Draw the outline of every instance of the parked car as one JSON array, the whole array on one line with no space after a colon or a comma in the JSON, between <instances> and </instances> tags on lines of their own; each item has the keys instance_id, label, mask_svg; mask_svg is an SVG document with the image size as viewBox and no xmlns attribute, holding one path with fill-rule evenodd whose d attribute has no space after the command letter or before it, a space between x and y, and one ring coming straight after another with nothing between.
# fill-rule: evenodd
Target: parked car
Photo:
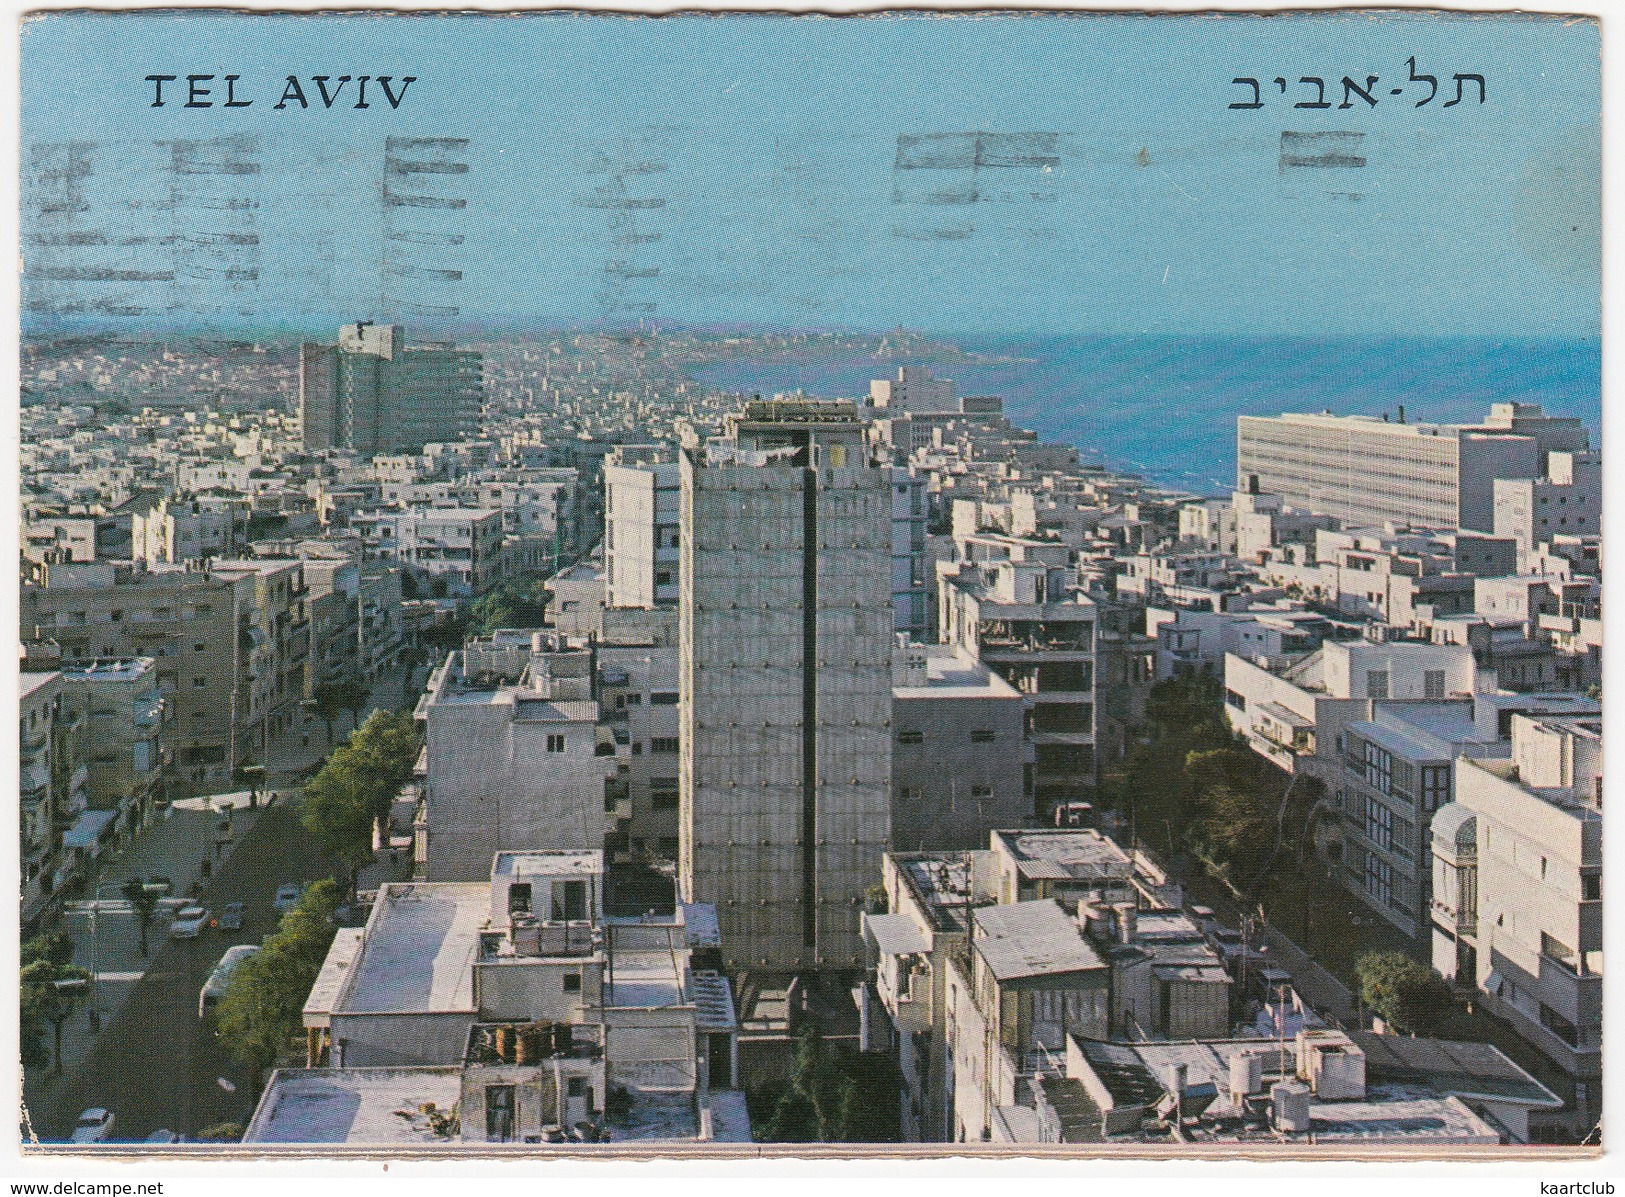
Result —
<instances>
[{"instance_id":1,"label":"parked car","mask_svg":"<svg viewBox=\"0 0 1625 1197\"><path fill-rule=\"evenodd\" d=\"M223 908L219 921L219 928L223 930L236 931L241 930L244 922L245 912L244 902L234 901L226 904Z\"/></svg>"},{"instance_id":2,"label":"parked car","mask_svg":"<svg viewBox=\"0 0 1625 1197\"><path fill-rule=\"evenodd\" d=\"M283 884L277 891L274 901L275 908L279 914L285 914L294 908L298 903L302 894L302 886L295 883Z\"/></svg>"},{"instance_id":3,"label":"parked car","mask_svg":"<svg viewBox=\"0 0 1625 1197\"><path fill-rule=\"evenodd\" d=\"M82 1144L99 1143L104 1142L110 1137L115 1121L115 1115L106 1108L92 1107L82 1112L68 1142Z\"/></svg>"},{"instance_id":4,"label":"parked car","mask_svg":"<svg viewBox=\"0 0 1625 1197\"><path fill-rule=\"evenodd\" d=\"M210 920L210 911L199 905L190 905L178 910L170 929L171 938L192 938L197 937Z\"/></svg>"},{"instance_id":5,"label":"parked car","mask_svg":"<svg viewBox=\"0 0 1625 1197\"><path fill-rule=\"evenodd\" d=\"M183 1137L178 1133L168 1129L160 1129L153 1132L142 1141L149 1144L178 1144L184 1141Z\"/></svg>"}]
</instances>

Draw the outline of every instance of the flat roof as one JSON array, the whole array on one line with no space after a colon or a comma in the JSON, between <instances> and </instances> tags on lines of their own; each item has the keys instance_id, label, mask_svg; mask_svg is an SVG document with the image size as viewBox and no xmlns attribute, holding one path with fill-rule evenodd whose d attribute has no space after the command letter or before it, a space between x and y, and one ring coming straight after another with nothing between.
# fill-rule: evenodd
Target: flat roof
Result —
<instances>
[{"instance_id":1,"label":"flat roof","mask_svg":"<svg viewBox=\"0 0 1625 1197\"><path fill-rule=\"evenodd\" d=\"M922 686L893 686L893 696L897 699L1020 699L1020 692L980 662L954 652L951 646L926 646L926 683Z\"/></svg>"},{"instance_id":2,"label":"flat roof","mask_svg":"<svg viewBox=\"0 0 1625 1197\"><path fill-rule=\"evenodd\" d=\"M873 938L880 953L884 955L898 955L922 953L928 953L932 950L931 937L906 914L872 914L864 916L864 924Z\"/></svg>"},{"instance_id":3,"label":"flat roof","mask_svg":"<svg viewBox=\"0 0 1625 1197\"><path fill-rule=\"evenodd\" d=\"M338 928L317 978L303 1007L306 1026L327 1025L330 1014L352 972L352 967L360 950L364 932L363 928Z\"/></svg>"},{"instance_id":4,"label":"flat roof","mask_svg":"<svg viewBox=\"0 0 1625 1197\"><path fill-rule=\"evenodd\" d=\"M458 1141L435 1133L421 1108L429 1103L448 1112L456 1108L461 1098L461 1069L456 1067L361 1069L280 1069L274 1072L242 1141L250 1143L448 1146Z\"/></svg>"},{"instance_id":5,"label":"flat roof","mask_svg":"<svg viewBox=\"0 0 1625 1197\"><path fill-rule=\"evenodd\" d=\"M479 930L489 918L490 888L489 883L439 883L393 883L383 886L367 925L353 976L334 1013L470 1012L474 1007L472 963L477 954Z\"/></svg>"},{"instance_id":6,"label":"flat roof","mask_svg":"<svg viewBox=\"0 0 1625 1197\"><path fill-rule=\"evenodd\" d=\"M660 950L615 950L604 978L604 1005L608 1007L631 1008L667 1007L687 1004L687 997L672 952Z\"/></svg>"},{"instance_id":7,"label":"flat roof","mask_svg":"<svg viewBox=\"0 0 1625 1197\"><path fill-rule=\"evenodd\" d=\"M994 840L1005 847L1024 877L1035 879L1065 879L1088 880L1107 878L1128 878L1132 872L1132 861L1116 843L1093 829L994 831Z\"/></svg>"},{"instance_id":8,"label":"flat roof","mask_svg":"<svg viewBox=\"0 0 1625 1197\"><path fill-rule=\"evenodd\" d=\"M1425 1083L1441 1093L1462 1097L1522 1104L1543 1108L1559 1108L1563 1104L1560 1098L1491 1044L1433 1039L1419 1039L1354 1030L1348 1036L1365 1053L1368 1078Z\"/></svg>"},{"instance_id":9,"label":"flat roof","mask_svg":"<svg viewBox=\"0 0 1625 1197\"><path fill-rule=\"evenodd\" d=\"M492 876L557 876L567 874L601 874L604 870L603 851L598 849L584 850L506 851L497 852Z\"/></svg>"},{"instance_id":10,"label":"flat roof","mask_svg":"<svg viewBox=\"0 0 1625 1197\"><path fill-rule=\"evenodd\" d=\"M1106 963L1085 939L1076 924L1053 900L1043 900L979 908L973 914L976 930L971 942L998 980L1005 981L1108 969Z\"/></svg>"},{"instance_id":11,"label":"flat roof","mask_svg":"<svg viewBox=\"0 0 1625 1197\"><path fill-rule=\"evenodd\" d=\"M58 679L61 675L60 671L28 672L19 674L19 692L21 700L26 700L29 696L49 683Z\"/></svg>"}]
</instances>

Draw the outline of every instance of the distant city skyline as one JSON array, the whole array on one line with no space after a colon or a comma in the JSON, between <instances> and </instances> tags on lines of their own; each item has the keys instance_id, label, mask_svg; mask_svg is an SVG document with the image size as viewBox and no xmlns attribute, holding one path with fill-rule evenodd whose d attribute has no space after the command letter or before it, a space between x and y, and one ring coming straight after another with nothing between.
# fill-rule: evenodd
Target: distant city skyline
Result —
<instances>
[{"instance_id":1,"label":"distant city skyline","mask_svg":"<svg viewBox=\"0 0 1625 1197\"><path fill-rule=\"evenodd\" d=\"M882 331L896 326L1033 336L1059 333L1596 335L1600 316L1598 32L1594 24L1539 17L1329 13L1286 17L733 18L256 16L210 13L64 13L23 24L25 308L30 329L87 300L132 313L83 317L109 329L322 327L356 318L547 327L634 324ZM1330 97L1350 99L1339 79L1408 86L1414 69L1453 96L1452 73L1485 76L1487 99L1417 108L1405 97L1298 112L1279 97L1259 111L1229 108L1251 96L1231 79L1325 77ZM38 189L70 142L82 144L81 211L65 218ZM416 78L393 109L373 84L361 112L353 89L324 109L312 80ZM276 107L289 72L301 77L310 108ZM208 76L209 110L185 107L191 75ZM177 76L155 108L153 74ZM413 203L380 205L384 185ZM1302 151L1357 143L1359 154Z\"/></svg>"}]
</instances>

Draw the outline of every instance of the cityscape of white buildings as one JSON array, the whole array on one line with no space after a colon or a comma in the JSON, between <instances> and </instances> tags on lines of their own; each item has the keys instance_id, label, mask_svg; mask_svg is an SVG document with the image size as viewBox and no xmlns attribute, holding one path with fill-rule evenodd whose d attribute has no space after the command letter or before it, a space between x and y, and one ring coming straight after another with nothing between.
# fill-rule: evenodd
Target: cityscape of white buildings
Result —
<instances>
[{"instance_id":1,"label":"cityscape of white buildings","mask_svg":"<svg viewBox=\"0 0 1625 1197\"><path fill-rule=\"evenodd\" d=\"M130 361L106 344L25 354L21 614L22 922L32 929L166 802L226 781L311 731L321 692L432 665L415 717L426 741L409 876L378 891L364 927L340 930L306 1010L308 1060L271 1078L246 1142L445 1143L426 1111L459 1110L461 1145L576 1140L749 1141L745 1091L783 1075L802 1024L896 1064L903 1137L928 1143L1465 1145L1588 1136L1601 1113L1600 459L1581 424L1508 400L1472 427L1300 414L1238 419L1238 487L1227 497L1181 495L1095 465L1008 422L1000 403L908 365L856 400L742 399L682 379L701 339L566 338L427 350L409 419L382 364L411 356L400 329L355 324L296 361L246 345ZM1283 777L1322 785L1314 841L1328 879L1534 1050L1541 1077L1489 1044L1394 1037L1318 1010L1291 975L1268 968L1104 810L1103 778L1137 744L1154 684L1195 674L1213 680L1235 735ZM545 617L441 642L479 602L546 583ZM648 879L665 885L664 914L647 909Z\"/></svg>"}]
</instances>

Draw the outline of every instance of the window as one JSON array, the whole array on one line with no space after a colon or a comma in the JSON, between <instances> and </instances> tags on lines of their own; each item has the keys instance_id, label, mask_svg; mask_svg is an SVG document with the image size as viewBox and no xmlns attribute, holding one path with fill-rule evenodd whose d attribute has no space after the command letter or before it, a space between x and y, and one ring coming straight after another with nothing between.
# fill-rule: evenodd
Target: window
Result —
<instances>
[{"instance_id":1,"label":"window","mask_svg":"<svg viewBox=\"0 0 1625 1197\"><path fill-rule=\"evenodd\" d=\"M193 647L193 652L202 652L206 651L206 644L202 643L195 643Z\"/></svg>"},{"instance_id":2,"label":"window","mask_svg":"<svg viewBox=\"0 0 1625 1197\"><path fill-rule=\"evenodd\" d=\"M656 810L669 810L678 808L680 791L678 779L673 777L657 777L650 780L650 796L652 808Z\"/></svg>"},{"instance_id":3,"label":"window","mask_svg":"<svg viewBox=\"0 0 1625 1197\"><path fill-rule=\"evenodd\" d=\"M1579 1047L1579 1033L1575 1025L1548 1006L1543 1003L1540 1006L1540 1018L1542 1025L1571 1047Z\"/></svg>"},{"instance_id":4,"label":"window","mask_svg":"<svg viewBox=\"0 0 1625 1197\"><path fill-rule=\"evenodd\" d=\"M665 692L658 691L651 693L650 698L651 705L677 705L679 700L679 696L677 692Z\"/></svg>"},{"instance_id":5,"label":"window","mask_svg":"<svg viewBox=\"0 0 1625 1197\"><path fill-rule=\"evenodd\" d=\"M972 785L971 790L972 798L980 800L989 799L993 798L993 788L988 785Z\"/></svg>"},{"instance_id":6,"label":"window","mask_svg":"<svg viewBox=\"0 0 1625 1197\"><path fill-rule=\"evenodd\" d=\"M1420 772L1423 813L1431 813L1451 801L1450 786L1450 770L1448 766L1423 766Z\"/></svg>"},{"instance_id":7,"label":"window","mask_svg":"<svg viewBox=\"0 0 1625 1197\"><path fill-rule=\"evenodd\" d=\"M1601 901L1601 877L1600 872L1582 872L1581 877L1581 895L1582 901Z\"/></svg>"},{"instance_id":8,"label":"window","mask_svg":"<svg viewBox=\"0 0 1625 1197\"><path fill-rule=\"evenodd\" d=\"M1373 799L1368 798L1366 805L1365 834L1367 839L1380 848L1391 851L1393 847L1393 813L1390 809Z\"/></svg>"},{"instance_id":9,"label":"window","mask_svg":"<svg viewBox=\"0 0 1625 1197\"><path fill-rule=\"evenodd\" d=\"M656 581L657 585L670 585L673 580L671 571L658 571L656 575Z\"/></svg>"},{"instance_id":10,"label":"window","mask_svg":"<svg viewBox=\"0 0 1625 1197\"><path fill-rule=\"evenodd\" d=\"M580 993L582 988L582 979L580 973L573 972L564 974L563 979L563 993Z\"/></svg>"},{"instance_id":11,"label":"window","mask_svg":"<svg viewBox=\"0 0 1625 1197\"><path fill-rule=\"evenodd\" d=\"M974 743L993 743L996 739L995 733L990 729L975 729L970 734L970 741Z\"/></svg>"},{"instance_id":12,"label":"window","mask_svg":"<svg viewBox=\"0 0 1625 1197\"><path fill-rule=\"evenodd\" d=\"M527 914L531 913L532 889L531 884L527 882L511 883L508 892L508 907L510 915L521 914Z\"/></svg>"},{"instance_id":13,"label":"window","mask_svg":"<svg viewBox=\"0 0 1625 1197\"><path fill-rule=\"evenodd\" d=\"M897 739L900 744L911 745L923 744L924 737L922 732L915 730L899 731Z\"/></svg>"},{"instance_id":14,"label":"window","mask_svg":"<svg viewBox=\"0 0 1625 1197\"><path fill-rule=\"evenodd\" d=\"M1367 673L1367 699L1386 699L1389 695L1389 676L1387 671L1378 671L1374 670Z\"/></svg>"},{"instance_id":15,"label":"window","mask_svg":"<svg viewBox=\"0 0 1625 1197\"><path fill-rule=\"evenodd\" d=\"M1392 753L1366 740L1363 744L1364 754L1364 779L1366 784L1386 795L1392 792Z\"/></svg>"},{"instance_id":16,"label":"window","mask_svg":"<svg viewBox=\"0 0 1625 1197\"><path fill-rule=\"evenodd\" d=\"M674 754L679 751L679 737L652 737L650 743L650 752L657 753Z\"/></svg>"},{"instance_id":17,"label":"window","mask_svg":"<svg viewBox=\"0 0 1625 1197\"><path fill-rule=\"evenodd\" d=\"M511 1084L487 1086L485 1092L486 1126L486 1137L488 1142L510 1142L514 1140L515 1126L515 1086Z\"/></svg>"},{"instance_id":18,"label":"window","mask_svg":"<svg viewBox=\"0 0 1625 1197\"><path fill-rule=\"evenodd\" d=\"M1445 697L1445 670L1425 670L1424 675L1424 698L1435 699Z\"/></svg>"},{"instance_id":19,"label":"window","mask_svg":"<svg viewBox=\"0 0 1625 1197\"><path fill-rule=\"evenodd\" d=\"M582 880L569 880L561 882L553 882L552 889L553 917L554 921L581 921L587 918L586 899L586 882Z\"/></svg>"},{"instance_id":20,"label":"window","mask_svg":"<svg viewBox=\"0 0 1625 1197\"><path fill-rule=\"evenodd\" d=\"M562 754L566 751L565 742L565 736L562 734L548 734L546 738L546 752L551 753Z\"/></svg>"},{"instance_id":21,"label":"window","mask_svg":"<svg viewBox=\"0 0 1625 1197\"><path fill-rule=\"evenodd\" d=\"M1233 690L1226 689L1226 705L1240 711L1246 711L1246 698L1241 694Z\"/></svg>"},{"instance_id":22,"label":"window","mask_svg":"<svg viewBox=\"0 0 1625 1197\"><path fill-rule=\"evenodd\" d=\"M623 696L625 705L629 707L642 705L642 697L641 693L632 692ZM620 700L618 698L617 702L619 706Z\"/></svg>"},{"instance_id":23,"label":"window","mask_svg":"<svg viewBox=\"0 0 1625 1197\"><path fill-rule=\"evenodd\" d=\"M1393 899L1393 872L1391 864L1367 852L1365 867L1364 886L1368 894L1377 900L1389 905Z\"/></svg>"},{"instance_id":24,"label":"window","mask_svg":"<svg viewBox=\"0 0 1625 1197\"><path fill-rule=\"evenodd\" d=\"M207 679L202 677L194 677L192 680L194 688L202 689L207 687Z\"/></svg>"}]
</instances>

